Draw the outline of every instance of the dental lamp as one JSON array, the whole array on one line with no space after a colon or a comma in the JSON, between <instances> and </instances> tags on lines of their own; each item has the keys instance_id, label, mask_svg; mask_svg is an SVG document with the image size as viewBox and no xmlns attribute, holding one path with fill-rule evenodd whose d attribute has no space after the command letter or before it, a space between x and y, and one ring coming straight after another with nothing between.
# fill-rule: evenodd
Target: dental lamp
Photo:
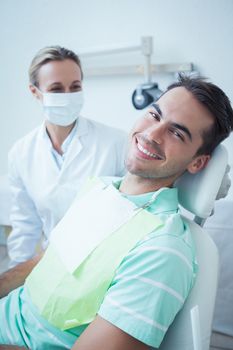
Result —
<instances>
[{"instance_id":1,"label":"dental lamp","mask_svg":"<svg viewBox=\"0 0 233 350\"><path fill-rule=\"evenodd\" d=\"M155 101L161 96L162 92L159 88L157 83L153 82L151 82L151 63L150 61L153 50L153 46L152 37L143 37L141 42L142 52L145 58L144 71L145 83L138 85L132 96L132 102L134 107L139 110L143 109Z\"/></svg>"},{"instance_id":2,"label":"dental lamp","mask_svg":"<svg viewBox=\"0 0 233 350\"><path fill-rule=\"evenodd\" d=\"M157 83L144 83L139 85L133 93L132 98L132 102L134 107L139 110L143 109L152 103L152 102L157 101L163 92L160 90Z\"/></svg>"},{"instance_id":3,"label":"dental lamp","mask_svg":"<svg viewBox=\"0 0 233 350\"><path fill-rule=\"evenodd\" d=\"M153 50L153 38L150 36L143 36L140 45L132 45L134 46L125 45L118 47L113 46L105 48L101 47L79 52L80 56L84 58L109 55L129 52L140 51L144 57L144 64L142 65L133 64L129 65L125 65L94 67L84 68L85 77L98 77L111 76L140 75L144 75L144 83L138 85L132 95L132 100L133 106L137 109L142 109L158 99L163 92L159 88L157 83L152 81L152 73L158 74L159 73L167 73L192 72L193 70L193 63L169 63L151 64L151 57Z\"/></svg>"}]
</instances>

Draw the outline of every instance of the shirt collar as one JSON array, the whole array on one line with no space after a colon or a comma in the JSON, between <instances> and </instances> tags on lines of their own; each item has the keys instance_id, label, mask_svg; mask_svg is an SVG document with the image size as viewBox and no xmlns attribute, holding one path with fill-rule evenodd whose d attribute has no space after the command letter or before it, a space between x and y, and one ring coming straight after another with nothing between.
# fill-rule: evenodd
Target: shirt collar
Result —
<instances>
[{"instance_id":1,"label":"shirt collar","mask_svg":"<svg viewBox=\"0 0 233 350\"><path fill-rule=\"evenodd\" d=\"M123 194L123 195L139 207L145 206L148 202L152 201L146 209L154 214L158 214L167 212L176 211L178 210L178 193L177 188L170 188L164 187L154 192L150 192L138 195L127 195ZM113 184L115 188L119 189L122 179L120 180L114 181Z\"/></svg>"}]
</instances>

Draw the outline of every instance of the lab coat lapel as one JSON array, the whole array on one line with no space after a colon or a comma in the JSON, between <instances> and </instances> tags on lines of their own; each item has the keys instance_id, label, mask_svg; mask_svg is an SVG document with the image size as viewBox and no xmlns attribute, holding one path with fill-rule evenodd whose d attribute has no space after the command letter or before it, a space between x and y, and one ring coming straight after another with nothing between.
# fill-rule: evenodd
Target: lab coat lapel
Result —
<instances>
[{"instance_id":1,"label":"lab coat lapel","mask_svg":"<svg viewBox=\"0 0 233 350\"><path fill-rule=\"evenodd\" d=\"M79 118L77 122L78 123L75 134L74 135L68 148L63 165L61 171L61 175L74 160L79 154L83 148L82 139L83 136L88 133L88 127L87 122L84 118L80 117Z\"/></svg>"},{"instance_id":2,"label":"lab coat lapel","mask_svg":"<svg viewBox=\"0 0 233 350\"><path fill-rule=\"evenodd\" d=\"M58 176L59 176L60 171L53 156L51 149L52 149L52 145L48 135L46 131L46 128L44 124L43 124L40 130L39 137L38 136L39 141L38 146L38 150L37 154L41 156L42 157L41 162L37 158L38 164L45 164L45 168L47 168L48 166L49 172L46 171L46 177L50 176L54 180Z\"/></svg>"}]
</instances>

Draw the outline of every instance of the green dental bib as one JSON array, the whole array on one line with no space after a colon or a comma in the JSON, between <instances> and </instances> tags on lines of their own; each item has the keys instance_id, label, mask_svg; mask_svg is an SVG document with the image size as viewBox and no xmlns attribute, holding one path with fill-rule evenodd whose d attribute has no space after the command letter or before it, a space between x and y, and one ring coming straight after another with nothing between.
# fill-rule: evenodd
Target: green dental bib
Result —
<instances>
[{"instance_id":1,"label":"green dental bib","mask_svg":"<svg viewBox=\"0 0 233 350\"><path fill-rule=\"evenodd\" d=\"M111 185L107 186L99 180L95 179L91 184L87 192L78 200L74 202L63 218L52 232L50 245L42 259L26 280L25 285L30 295L32 301L41 315L57 328L64 330L89 323L94 319L115 274L117 268L128 253L141 239L161 225L160 220L154 215L142 208L137 208L132 202L125 198ZM94 205L98 199L98 208Z\"/></svg>"}]
</instances>

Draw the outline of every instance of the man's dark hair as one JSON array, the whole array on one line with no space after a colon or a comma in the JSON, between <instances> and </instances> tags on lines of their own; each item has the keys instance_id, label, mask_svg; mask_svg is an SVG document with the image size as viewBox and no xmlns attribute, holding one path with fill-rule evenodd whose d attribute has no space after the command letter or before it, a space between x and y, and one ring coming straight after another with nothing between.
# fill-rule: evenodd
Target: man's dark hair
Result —
<instances>
[{"instance_id":1,"label":"man's dark hair","mask_svg":"<svg viewBox=\"0 0 233 350\"><path fill-rule=\"evenodd\" d=\"M223 91L217 86L211 83L206 81L204 77L190 77L180 74L178 81L170 85L167 89L167 91L177 87L183 87L190 91L195 98L199 102L206 107L213 117L214 121L213 126L209 130L204 132L202 136L203 138L203 144L198 150L196 155L207 154L211 154L217 145L226 138L228 137L233 128L233 110L229 99Z\"/></svg>"}]
</instances>

